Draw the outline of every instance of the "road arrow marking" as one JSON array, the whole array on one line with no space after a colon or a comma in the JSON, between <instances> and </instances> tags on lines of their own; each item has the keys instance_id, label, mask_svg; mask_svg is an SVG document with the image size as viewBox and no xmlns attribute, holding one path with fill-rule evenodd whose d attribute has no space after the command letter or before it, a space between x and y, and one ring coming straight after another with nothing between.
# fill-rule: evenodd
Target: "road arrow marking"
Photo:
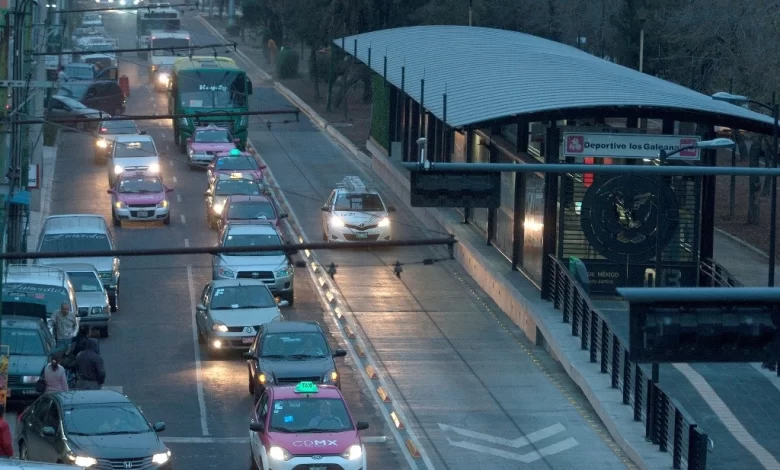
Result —
<instances>
[{"instance_id":1,"label":"road arrow marking","mask_svg":"<svg viewBox=\"0 0 780 470\"><path fill-rule=\"evenodd\" d=\"M516 448L520 448L562 432L565 431L565 427L559 423L529 434L525 436L514 439L506 439L490 435L451 426L446 424L438 423L438 425L442 431L451 431L466 437L481 440L495 444Z\"/></svg>"},{"instance_id":2,"label":"road arrow marking","mask_svg":"<svg viewBox=\"0 0 780 470\"><path fill-rule=\"evenodd\" d=\"M528 464L541 459L546 456L552 455L572 448L577 446L578 442L573 438L569 438L535 451L525 454L519 454L481 445L463 441L455 441L447 437L448 442L454 446L500 457L510 460L518 461Z\"/></svg>"}]
</instances>

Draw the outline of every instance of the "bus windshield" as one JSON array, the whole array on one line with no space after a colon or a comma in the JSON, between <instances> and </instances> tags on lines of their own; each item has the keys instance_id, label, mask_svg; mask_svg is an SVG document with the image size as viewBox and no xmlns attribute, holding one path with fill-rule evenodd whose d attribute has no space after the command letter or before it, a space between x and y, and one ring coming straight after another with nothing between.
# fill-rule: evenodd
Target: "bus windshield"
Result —
<instances>
[{"instance_id":1,"label":"bus windshield","mask_svg":"<svg viewBox=\"0 0 780 470\"><path fill-rule=\"evenodd\" d=\"M192 108L209 108L213 109L236 108L244 108L247 102L245 91L246 76L244 71L228 70L198 70L180 72L178 79L178 88L182 106Z\"/></svg>"},{"instance_id":2,"label":"bus windshield","mask_svg":"<svg viewBox=\"0 0 780 470\"><path fill-rule=\"evenodd\" d=\"M186 50L180 48L185 48L189 47L190 43L189 39L179 38L160 38L154 39L153 37L151 44L151 49L164 48L172 48L169 50L152 50L154 56L168 56L185 55ZM173 48L178 48L178 50Z\"/></svg>"},{"instance_id":3,"label":"bus windshield","mask_svg":"<svg viewBox=\"0 0 780 470\"><path fill-rule=\"evenodd\" d=\"M179 18L144 18L140 20L140 28L139 34L144 35L148 35L153 30L157 30L176 31L181 29L181 22Z\"/></svg>"}]
</instances>

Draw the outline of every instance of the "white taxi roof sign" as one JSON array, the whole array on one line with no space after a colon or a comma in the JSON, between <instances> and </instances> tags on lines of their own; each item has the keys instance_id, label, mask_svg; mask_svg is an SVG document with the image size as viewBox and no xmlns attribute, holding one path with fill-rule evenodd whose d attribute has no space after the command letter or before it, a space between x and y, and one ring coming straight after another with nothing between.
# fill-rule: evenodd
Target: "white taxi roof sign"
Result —
<instances>
[{"instance_id":1,"label":"white taxi roof sign","mask_svg":"<svg viewBox=\"0 0 780 470\"><path fill-rule=\"evenodd\" d=\"M139 142L129 142L124 145L128 148L141 148L141 143Z\"/></svg>"},{"instance_id":2,"label":"white taxi roof sign","mask_svg":"<svg viewBox=\"0 0 780 470\"><path fill-rule=\"evenodd\" d=\"M244 179L244 177L243 173L238 172L234 172L230 174L230 178L233 179Z\"/></svg>"}]
</instances>

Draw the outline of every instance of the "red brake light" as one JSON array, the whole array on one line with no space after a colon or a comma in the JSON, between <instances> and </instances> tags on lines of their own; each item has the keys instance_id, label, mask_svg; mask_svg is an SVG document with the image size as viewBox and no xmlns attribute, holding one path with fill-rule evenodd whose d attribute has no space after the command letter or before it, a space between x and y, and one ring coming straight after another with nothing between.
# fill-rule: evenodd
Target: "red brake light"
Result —
<instances>
[{"instance_id":1,"label":"red brake light","mask_svg":"<svg viewBox=\"0 0 780 470\"><path fill-rule=\"evenodd\" d=\"M106 132L108 132L108 129L106 128L101 128L100 131L101 133Z\"/></svg>"}]
</instances>

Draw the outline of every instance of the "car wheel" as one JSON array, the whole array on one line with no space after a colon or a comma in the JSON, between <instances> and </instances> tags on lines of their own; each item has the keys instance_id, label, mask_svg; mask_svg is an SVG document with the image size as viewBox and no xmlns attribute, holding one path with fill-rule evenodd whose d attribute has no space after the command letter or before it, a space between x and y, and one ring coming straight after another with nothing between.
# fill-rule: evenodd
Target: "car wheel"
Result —
<instances>
[{"instance_id":1,"label":"car wheel","mask_svg":"<svg viewBox=\"0 0 780 470\"><path fill-rule=\"evenodd\" d=\"M19 456L20 460L29 460L27 444L23 440L19 442Z\"/></svg>"},{"instance_id":2,"label":"car wheel","mask_svg":"<svg viewBox=\"0 0 780 470\"><path fill-rule=\"evenodd\" d=\"M202 333L201 334L200 328L197 328L197 334L198 344L206 344L206 339Z\"/></svg>"},{"instance_id":3,"label":"car wheel","mask_svg":"<svg viewBox=\"0 0 780 470\"><path fill-rule=\"evenodd\" d=\"M99 328L98 330L101 338L106 338L110 335L108 327L107 326L105 327Z\"/></svg>"},{"instance_id":4,"label":"car wheel","mask_svg":"<svg viewBox=\"0 0 780 470\"><path fill-rule=\"evenodd\" d=\"M291 308L294 304L294 292L292 289L290 292L285 294L281 296L282 299L287 301L288 303Z\"/></svg>"},{"instance_id":5,"label":"car wheel","mask_svg":"<svg viewBox=\"0 0 780 470\"><path fill-rule=\"evenodd\" d=\"M253 382L251 373L248 373L248 390L250 395L254 395L255 393L254 380Z\"/></svg>"},{"instance_id":6,"label":"car wheel","mask_svg":"<svg viewBox=\"0 0 780 470\"><path fill-rule=\"evenodd\" d=\"M180 152L186 154L186 143L183 137L181 136L180 135L177 144L178 142L178 147Z\"/></svg>"},{"instance_id":7,"label":"car wheel","mask_svg":"<svg viewBox=\"0 0 780 470\"><path fill-rule=\"evenodd\" d=\"M163 220L163 224L166 225L170 225L171 219L170 212Z\"/></svg>"},{"instance_id":8,"label":"car wheel","mask_svg":"<svg viewBox=\"0 0 780 470\"><path fill-rule=\"evenodd\" d=\"M115 314L118 310L119 285L117 285L116 289L113 295L109 295L109 301L110 311Z\"/></svg>"}]
</instances>

